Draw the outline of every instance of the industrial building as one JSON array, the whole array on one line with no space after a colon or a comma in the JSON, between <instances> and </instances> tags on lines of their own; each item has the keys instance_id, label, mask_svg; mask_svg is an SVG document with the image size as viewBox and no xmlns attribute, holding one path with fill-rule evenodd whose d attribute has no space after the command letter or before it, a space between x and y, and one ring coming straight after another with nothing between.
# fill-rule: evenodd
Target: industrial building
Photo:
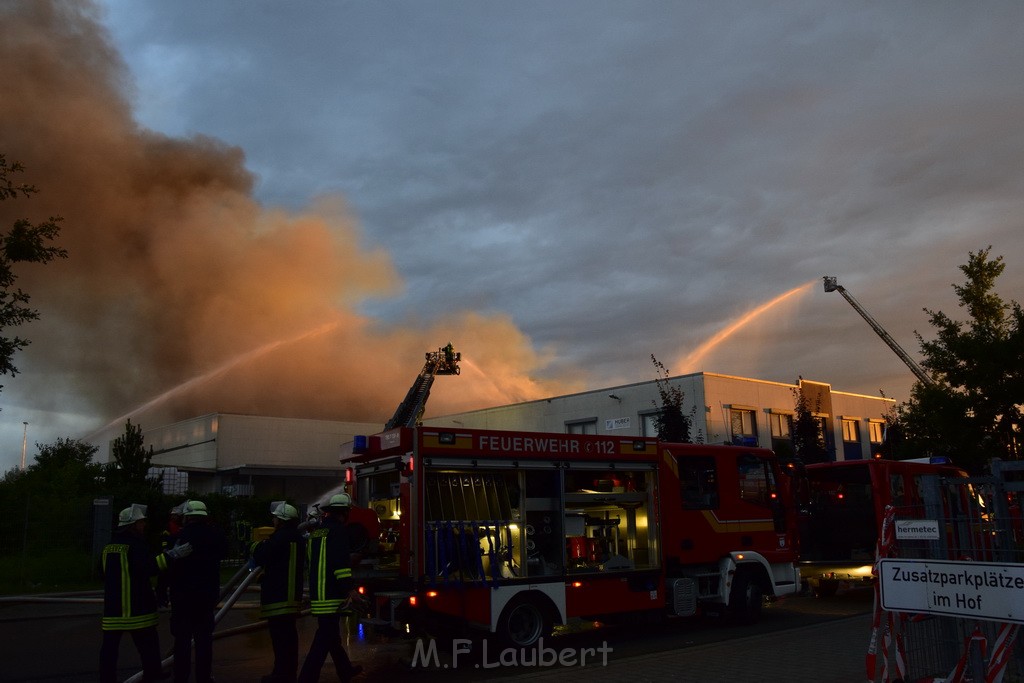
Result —
<instances>
[{"instance_id":1,"label":"industrial building","mask_svg":"<svg viewBox=\"0 0 1024 683\"><path fill-rule=\"evenodd\" d=\"M153 449L151 474L162 476L165 493L181 493L183 489L198 493L220 492L234 495L316 502L340 485L342 473L339 457L341 445L352 441L355 435L380 432L381 424L255 416L217 413L205 415L143 432L144 444Z\"/></svg>"},{"instance_id":2,"label":"industrial building","mask_svg":"<svg viewBox=\"0 0 1024 683\"><path fill-rule=\"evenodd\" d=\"M798 394L802 392L812 415L818 419L830 460L852 460L872 457L882 442L886 414L896 404L892 399L835 391L827 384L802 380L796 385L703 372L670 378L671 385L682 389L684 395L683 412L691 418L691 440L704 443L758 446L784 451L791 447L791 430ZM656 436L655 419L660 407L660 398L655 380L428 419L423 424L440 427L648 436Z\"/></svg>"},{"instance_id":3,"label":"industrial building","mask_svg":"<svg viewBox=\"0 0 1024 683\"><path fill-rule=\"evenodd\" d=\"M210 414L144 432L145 445L154 447L152 463L168 481L181 488L183 472L187 477L187 488L197 493L222 492L230 494L315 502L341 483L343 474L339 461L342 448L356 435L380 432L384 423L363 423L223 414ZM669 378L668 382L684 391L684 413L692 418L691 440L714 444L759 445L785 454L791 447L791 425L799 391L821 426L830 460L870 459L879 449L884 435L885 415L895 406L893 399L836 391L829 384L804 380L791 384L701 372ZM656 434L654 421L660 405L657 382L650 381L423 419L423 425L452 429L485 429L648 436Z\"/></svg>"}]
</instances>

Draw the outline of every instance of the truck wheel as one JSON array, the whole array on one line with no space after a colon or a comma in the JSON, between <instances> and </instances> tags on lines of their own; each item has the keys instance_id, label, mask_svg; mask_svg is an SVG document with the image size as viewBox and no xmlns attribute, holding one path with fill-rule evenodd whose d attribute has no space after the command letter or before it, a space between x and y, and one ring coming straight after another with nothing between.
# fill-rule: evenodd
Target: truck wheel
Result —
<instances>
[{"instance_id":1,"label":"truck wheel","mask_svg":"<svg viewBox=\"0 0 1024 683\"><path fill-rule=\"evenodd\" d=\"M730 600L727 609L727 618L730 623L737 624L753 624L759 620L763 601L763 592L760 586L749 572L742 571L735 574L730 594Z\"/></svg>"},{"instance_id":2,"label":"truck wheel","mask_svg":"<svg viewBox=\"0 0 1024 683\"><path fill-rule=\"evenodd\" d=\"M553 627L552 622L543 608L536 600L529 598L518 598L509 603L505 608L498 622L497 629L497 637L507 646L518 648L528 648L536 644L541 637L549 636Z\"/></svg>"}]
</instances>

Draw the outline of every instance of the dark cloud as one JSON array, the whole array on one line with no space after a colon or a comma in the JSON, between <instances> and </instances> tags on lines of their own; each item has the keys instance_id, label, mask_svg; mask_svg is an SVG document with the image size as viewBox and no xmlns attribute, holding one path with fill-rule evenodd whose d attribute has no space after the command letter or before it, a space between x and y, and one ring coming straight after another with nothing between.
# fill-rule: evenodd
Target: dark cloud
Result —
<instances>
[{"instance_id":1,"label":"dark cloud","mask_svg":"<svg viewBox=\"0 0 1024 683\"><path fill-rule=\"evenodd\" d=\"M21 282L43 314L27 333L34 344L17 359L23 373L4 390L5 415L17 419L30 410L33 437L44 443L53 429L99 427L119 414L150 424L215 411L372 421L385 421L422 365L424 352L455 340L488 381L468 381L457 391L437 391L434 405L448 410L534 398L567 385L529 376L543 364L527 337L504 315L475 313L454 302L443 311L398 325L370 318L358 309L369 299L393 297L400 280L387 253L367 240L342 198L322 198L295 210L262 206L253 195L254 179L241 148L202 134L178 138L138 126L125 100L126 69L86 4L26 2L5 6L0 53L9 70L6 83L11 94L0 106L3 152L28 168L24 179L39 186L40 194L27 201L3 202L0 220L9 225L17 215L66 217L60 240L71 258L44 268L24 269Z\"/></svg>"},{"instance_id":2,"label":"dark cloud","mask_svg":"<svg viewBox=\"0 0 1024 683\"><path fill-rule=\"evenodd\" d=\"M103 2L98 25L74 17L79 4L13 3L7 13L31 24L37 43L20 42L22 56L64 65L45 77L26 77L18 114L31 123L18 143L62 213L100 218L109 229L89 238L90 257L73 252L76 286L106 293L87 304L57 293L81 309L79 332L91 318L120 333L105 343L133 362L106 401L60 393L62 408L129 405L221 361L342 311L348 326L388 339L403 327L416 332L410 346L381 346L388 366L432 333L473 336L458 324L484 324L479 343L507 337L535 356L501 350L523 367L488 370L528 396L534 379L571 375L587 386L650 379L652 352L671 367L752 309L822 275L836 275L905 348L916 352L915 329L928 335L924 306L959 314L951 287L968 252L990 245L1008 261L999 292L1012 299L1024 284L1024 249L1018 237L1024 199L1024 76L1024 6L1010 1L985 4L802 2L776 3L558 2L325 3L301 8L279 3L223 2L131 3ZM912 376L850 306L818 284L745 324L703 359L704 370L786 381L802 374L846 390L905 397ZM267 290L265 281L300 294L256 314L221 317L234 299ZM101 366L89 352L64 350L60 372L87 386ZM294 275L243 276L271 253L283 253L315 286ZM45 126L56 93L62 120L90 123L55 137ZM173 342L136 331L141 312L148 328L196 330ZM328 343L306 363L331 365ZM334 379L317 377L310 385L327 394ZM406 367L387 378L404 391ZM173 262L153 256L177 248Z\"/></svg>"}]
</instances>

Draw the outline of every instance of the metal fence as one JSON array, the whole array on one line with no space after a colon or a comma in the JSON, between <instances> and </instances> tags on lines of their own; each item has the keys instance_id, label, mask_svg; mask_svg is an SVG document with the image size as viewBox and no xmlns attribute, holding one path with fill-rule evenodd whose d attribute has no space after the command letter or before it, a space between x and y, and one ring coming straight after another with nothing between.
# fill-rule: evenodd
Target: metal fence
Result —
<instances>
[{"instance_id":1,"label":"metal fence","mask_svg":"<svg viewBox=\"0 0 1024 683\"><path fill-rule=\"evenodd\" d=\"M1021 514L1024 483L1015 482L1016 473L1024 474L1018 466L995 461L992 476L973 478L922 477L914 504L895 507L890 515L897 520L938 520L938 538L920 539L896 539L882 554L903 559L983 563L1024 564L1024 526ZM881 679L895 680L903 675L907 681L959 680L992 681L1024 681L1024 644L1015 623L929 613L917 614L889 614L881 629L885 641L882 646Z\"/></svg>"}]
</instances>

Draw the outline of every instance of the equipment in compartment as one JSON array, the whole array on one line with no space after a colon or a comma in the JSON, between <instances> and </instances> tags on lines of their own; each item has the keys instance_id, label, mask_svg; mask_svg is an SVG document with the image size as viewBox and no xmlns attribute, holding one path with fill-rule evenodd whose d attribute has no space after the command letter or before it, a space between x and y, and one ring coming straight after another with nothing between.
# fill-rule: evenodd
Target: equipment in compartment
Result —
<instances>
[{"instance_id":1,"label":"equipment in compartment","mask_svg":"<svg viewBox=\"0 0 1024 683\"><path fill-rule=\"evenodd\" d=\"M425 482L426 500L424 538L425 576L430 582L491 582L520 575L520 552L524 535L513 512L508 485L503 475L490 473L431 472Z\"/></svg>"},{"instance_id":2,"label":"equipment in compartment","mask_svg":"<svg viewBox=\"0 0 1024 683\"><path fill-rule=\"evenodd\" d=\"M634 562L621 554L625 545L620 538L621 516L611 516L610 511L605 511L602 516L592 515L582 511L568 511L565 516L566 554L569 567L574 569L608 571L634 568Z\"/></svg>"}]
</instances>

